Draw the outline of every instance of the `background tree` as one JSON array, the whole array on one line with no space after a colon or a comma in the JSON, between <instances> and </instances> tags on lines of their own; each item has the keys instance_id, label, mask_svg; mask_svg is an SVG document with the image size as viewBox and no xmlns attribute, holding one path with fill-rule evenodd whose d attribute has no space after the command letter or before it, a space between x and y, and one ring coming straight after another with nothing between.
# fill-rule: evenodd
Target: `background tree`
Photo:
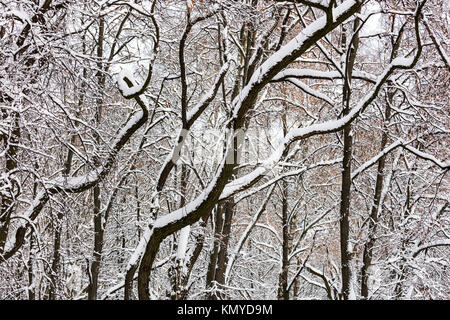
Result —
<instances>
[{"instance_id":1,"label":"background tree","mask_svg":"<svg viewBox=\"0 0 450 320\"><path fill-rule=\"evenodd\" d=\"M162 0L128 1L26 1L0 1L0 143L0 298L9 299L448 299L449 242L448 175L448 30L449 8L445 1L293 1L247 0L174 1Z\"/></svg>"}]
</instances>

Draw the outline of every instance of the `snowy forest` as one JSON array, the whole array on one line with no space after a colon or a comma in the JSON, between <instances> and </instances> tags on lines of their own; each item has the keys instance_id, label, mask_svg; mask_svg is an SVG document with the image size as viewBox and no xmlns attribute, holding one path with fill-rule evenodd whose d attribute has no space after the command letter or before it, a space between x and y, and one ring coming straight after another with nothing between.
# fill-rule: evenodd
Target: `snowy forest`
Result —
<instances>
[{"instance_id":1,"label":"snowy forest","mask_svg":"<svg viewBox=\"0 0 450 320\"><path fill-rule=\"evenodd\" d=\"M424 300L450 300L450 57L450 2L443 0L0 0L0 300Z\"/></svg>"}]
</instances>

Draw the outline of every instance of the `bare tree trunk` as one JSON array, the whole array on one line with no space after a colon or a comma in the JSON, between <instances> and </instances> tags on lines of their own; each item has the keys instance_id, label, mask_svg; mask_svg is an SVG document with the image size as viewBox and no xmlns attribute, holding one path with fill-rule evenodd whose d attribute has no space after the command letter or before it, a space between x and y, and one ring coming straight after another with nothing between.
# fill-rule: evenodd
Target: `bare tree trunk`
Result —
<instances>
[{"instance_id":1,"label":"bare tree trunk","mask_svg":"<svg viewBox=\"0 0 450 320\"><path fill-rule=\"evenodd\" d=\"M183 271L184 261L179 261L177 255L171 260L172 265L170 266L168 271L172 289L169 296L173 300L178 300L182 297L182 293ZM181 172L180 177L180 190L181 196L180 203L179 207L183 207L186 202L186 191L188 175L188 172L185 164L181 164L180 169ZM176 251L177 247L176 243L173 249Z\"/></svg>"},{"instance_id":2,"label":"bare tree trunk","mask_svg":"<svg viewBox=\"0 0 450 320\"><path fill-rule=\"evenodd\" d=\"M234 210L234 200L232 197L226 201L224 205L224 220L223 227L221 235L220 248L218 255L217 264L215 275L215 279L216 283L220 286L225 284L225 272L227 267L228 259L228 248L231 232L231 228ZM218 296L221 300L225 299L225 296L219 292Z\"/></svg>"},{"instance_id":3,"label":"bare tree trunk","mask_svg":"<svg viewBox=\"0 0 450 320\"><path fill-rule=\"evenodd\" d=\"M342 291L342 296L345 301L349 298L351 281L351 254L349 251L349 239L350 227L349 223L351 192L351 179L352 141L351 124L344 126L343 135L343 159L342 180L340 210L340 241L341 263ZM343 94L343 116L346 116L351 110L350 102L352 69L355 61L359 38L356 34L353 38L350 45L350 53L344 67L346 72L344 81ZM347 39L345 26L342 31L342 45L346 46ZM358 19L356 19L353 26L353 32L357 31L359 23Z\"/></svg>"},{"instance_id":4,"label":"bare tree trunk","mask_svg":"<svg viewBox=\"0 0 450 320\"><path fill-rule=\"evenodd\" d=\"M27 262L28 280L28 290L27 288L28 294L28 299L31 300L35 300L35 290L33 282L33 249L34 245L33 240L33 231L31 231L29 235L30 241L29 257Z\"/></svg>"},{"instance_id":5,"label":"bare tree trunk","mask_svg":"<svg viewBox=\"0 0 450 320\"><path fill-rule=\"evenodd\" d=\"M351 127L347 125L344 129L344 152L342 176L341 207L340 205L340 240L341 262L342 290L342 295L345 300L349 299L351 277L350 262L351 258L348 246L349 246L349 217L351 186L351 169L352 147Z\"/></svg>"},{"instance_id":6,"label":"bare tree trunk","mask_svg":"<svg viewBox=\"0 0 450 320\"><path fill-rule=\"evenodd\" d=\"M213 250L210 259L210 263L208 270L206 282L208 288L224 285L225 283L225 276L228 260L228 248L231 232L231 228L234 210L234 198L231 197L224 202L218 205L216 220L214 244ZM237 136L234 140L233 165L234 167L240 160L241 153L240 155L241 142ZM215 300L219 298L223 300L226 297L220 292L213 291L208 294L208 298Z\"/></svg>"},{"instance_id":7,"label":"bare tree trunk","mask_svg":"<svg viewBox=\"0 0 450 320\"><path fill-rule=\"evenodd\" d=\"M405 265L406 259L402 257L399 264L398 268L400 271L395 273L396 279L396 284L394 288L395 299L398 300L402 298L404 289L403 284L406 277L407 272L407 268ZM405 207L404 214L402 218L405 220L409 217L412 207L411 200L411 179L408 179L406 193ZM407 244L409 239L403 237L401 244L401 252L405 252Z\"/></svg>"},{"instance_id":8,"label":"bare tree trunk","mask_svg":"<svg viewBox=\"0 0 450 320\"><path fill-rule=\"evenodd\" d=\"M137 240L139 241L140 237L141 239L141 234L140 219L141 219L140 215L141 209L141 205L139 197L139 190L137 182L136 183L134 190L135 189L136 208L137 232Z\"/></svg>"},{"instance_id":9,"label":"bare tree trunk","mask_svg":"<svg viewBox=\"0 0 450 320\"><path fill-rule=\"evenodd\" d=\"M284 179L281 183L282 188L281 192L282 196L282 260L281 269L279 277L278 300L289 300L288 280L289 268L289 256L288 258L290 247L290 234L288 216L288 189L287 191L288 185Z\"/></svg>"},{"instance_id":10,"label":"bare tree trunk","mask_svg":"<svg viewBox=\"0 0 450 320\"><path fill-rule=\"evenodd\" d=\"M210 260L206 277L206 288L212 291L214 285L213 281L215 280L216 276L216 268L217 264L220 245L221 234L223 226L223 213L224 209L221 203L216 208L215 220L214 239L213 247L212 251L210 255ZM215 292L207 292L207 299L214 300L218 299Z\"/></svg>"},{"instance_id":11,"label":"bare tree trunk","mask_svg":"<svg viewBox=\"0 0 450 320\"><path fill-rule=\"evenodd\" d=\"M363 257L363 265L361 271L361 296L365 299L367 299L369 295L369 288L368 284L369 276L368 270L371 265L373 254L373 249L376 239L375 237L378 220L378 214L381 198L383 186L384 173L386 158L386 156L382 156L379 161L378 165L375 189L374 199L368 223L368 240L364 246ZM392 102L393 94L389 92L388 97L389 104L387 104L385 112L385 123L389 121L391 112L390 103ZM382 136L380 150L383 150L386 146L388 137L387 132L387 125L383 125L384 130Z\"/></svg>"},{"instance_id":12,"label":"bare tree trunk","mask_svg":"<svg viewBox=\"0 0 450 320\"><path fill-rule=\"evenodd\" d=\"M284 178L281 182L282 212L281 211L282 223L282 251L281 268L279 276L279 280L278 297L279 300L289 300L289 291L290 291L288 282L289 278L289 253L291 246L290 225L289 221L288 200L289 193L288 190L288 183ZM286 112L284 112L281 117L283 128L283 135L285 136L288 131L288 127L286 115ZM283 154L283 159L287 156L289 152L289 147L287 147ZM289 107L285 105L286 111Z\"/></svg>"},{"instance_id":13,"label":"bare tree trunk","mask_svg":"<svg viewBox=\"0 0 450 320\"><path fill-rule=\"evenodd\" d=\"M53 257L50 274L50 279L51 281L49 291L49 297L48 295L49 300L55 300L58 286L59 277L58 277L60 266L60 255L61 239L62 219L63 217L61 212L58 212L57 219L55 223L54 244L53 253Z\"/></svg>"},{"instance_id":14,"label":"bare tree trunk","mask_svg":"<svg viewBox=\"0 0 450 320\"><path fill-rule=\"evenodd\" d=\"M99 184L96 184L93 189L93 198L94 208L93 212L94 216L94 245L93 260L89 269L90 277L91 282L90 282L88 290L88 300L96 300L98 291L98 282L103 246L104 230L102 213L101 211L100 188ZM105 82L104 67L102 62L103 56L104 25L104 20L102 16L99 19L99 30L97 50L97 60L98 58L97 66L98 70L97 72L98 86L99 84L98 90L101 91L105 88ZM102 110L104 102L103 99L103 92L99 92L99 97L97 101L96 123L99 124L101 120ZM96 135L96 140L99 145L100 142L100 138Z\"/></svg>"},{"instance_id":15,"label":"bare tree trunk","mask_svg":"<svg viewBox=\"0 0 450 320\"><path fill-rule=\"evenodd\" d=\"M196 238L196 242L195 247L191 256L189 260L186 264L187 271L182 280L183 289L181 292L179 299L182 300L186 299L189 291L188 283L193 269L195 264L199 257L204 245L205 235L205 231L199 234ZM208 214L205 218L201 220L200 226L205 230L209 216Z\"/></svg>"},{"instance_id":16,"label":"bare tree trunk","mask_svg":"<svg viewBox=\"0 0 450 320\"><path fill-rule=\"evenodd\" d=\"M5 156L6 161L5 172L8 173L17 168L17 161L16 157L17 155L20 136L19 114L16 112L12 112L11 116L12 120L12 128L10 136L2 134L3 143L6 149ZM11 215L13 211L14 203L12 193L15 192L8 187L11 197L5 196L5 192L2 193L0 204L0 256L4 253L4 249L8 233ZM2 109L2 121L8 117L6 109ZM0 97L0 102L4 100L3 97Z\"/></svg>"},{"instance_id":17,"label":"bare tree trunk","mask_svg":"<svg viewBox=\"0 0 450 320\"><path fill-rule=\"evenodd\" d=\"M383 155L380 159L378 163L376 182L374 196L374 200L368 224L368 240L364 246L363 257L363 265L361 269L361 296L365 299L367 299L369 295L369 288L368 284L369 278L369 268L371 264L373 255L373 249L376 239L375 237L378 219L378 215L381 199L383 187L384 172L386 159L386 155ZM380 152L386 147L388 139L388 126L391 116L391 104L393 103L394 91L388 89L387 96L387 101L384 118L383 130L381 139ZM392 50L390 59L390 63L397 55L398 49L400 45L403 32L403 27L402 27L397 38L391 37ZM394 17L391 28L392 35L394 33L395 21L395 17Z\"/></svg>"},{"instance_id":18,"label":"bare tree trunk","mask_svg":"<svg viewBox=\"0 0 450 320\"><path fill-rule=\"evenodd\" d=\"M103 245L103 236L102 215L100 209L101 204L100 199L100 189L98 185L93 188L94 212L94 245L93 260L89 269L91 280L88 291L88 300L96 300L98 291L98 281Z\"/></svg>"}]
</instances>

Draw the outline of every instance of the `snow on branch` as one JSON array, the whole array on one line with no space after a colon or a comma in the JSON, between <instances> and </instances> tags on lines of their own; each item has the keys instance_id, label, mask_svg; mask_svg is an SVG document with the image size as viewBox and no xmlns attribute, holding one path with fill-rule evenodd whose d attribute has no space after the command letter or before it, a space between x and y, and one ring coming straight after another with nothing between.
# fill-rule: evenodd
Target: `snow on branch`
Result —
<instances>
[{"instance_id":1,"label":"snow on branch","mask_svg":"<svg viewBox=\"0 0 450 320\"><path fill-rule=\"evenodd\" d=\"M446 239L448 240L444 240L436 241L420 246L414 249L411 254L413 258L417 257L422 251L432 248L442 246L450 246L450 240Z\"/></svg>"},{"instance_id":2,"label":"snow on branch","mask_svg":"<svg viewBox=\"0 0 450 320\"><path fill-rule=\"evenodd\" d=\"M77 193L82 192L94 186L109 173L116 159L118 153L131 137L148 119L148 101L143 97L137 96L135 99L141 109L132 116L120 130L110 146L110 150L107 157L102 164L82 176L74 177L58 177L54 179L43 181L43 189L38 192L30 206L20 216L27 220L35 220L52 195L60 193ZM15 240L8 241L3 258L0 262L4 261L13 255L22 245L28 224L23 222L17 227ZM129 75L130 79L126 80L127 75L122 74L123 78L119 78L119 83L127 83L128 87L132 87L133 83L133 78Z\"/></svg>"},{"instance_id":3,"label":"snow on branch","mask_svg":"<svg viewBox=\"0 0 450 320\"><path fill-rule=\"evenodd\" d=\"M404 145L403 147L407 150L414 154L418 157L432 162L441 168L447 171L450 167L450 160L444 161L444 162L429 154L421 151L413 147L408 145Z\"/></svg>"},{"instance_id":4,"label":"snow on branch","mask_svg":"<svg viewBox=\"0 0 450 320\"><path fill-rule=\"evenodd\" d=\"M314 89L302 82L296 79L290 79L287 81L293 84L300 89L314 98L322 100L328 104L332 107L334 107L335 103L326 95Z\"/></svg>"},{"instance_id":5,"label":"snow on branch","mask_svg":"<svg viewBox=\"0 0 450 320\"><path fill-rule=\"evenodd\" d=\"M233 101L233 121L242 118L256 97L255 95L282 70L318 41L321 37L325 35L344 21L357 11L361 4L354 0L347 0L332 11L334 17L332 21L327 20L327 17L323 16L317 19L305 28L296 36L272 55L258 68L254 72L249 82L236 97Z\"/></svg>"},{"instance_id":6,"label":"snow on branch","mask_svg":"<svg viewBox=\"0 0 450 320\"><path fill-rule=\"evenodd\" d=\"M290 68L282 71L275 76L272 80L272 82L276 82L288 80L291 78L300 79L330 80L343 79L342 74L338 71L322 71L311 69L300 69ZM357 70L352 70L352 78L366 81L371 83L375 83L376 79L373 75L363 71Z\"/></svg>"}]
</instances>

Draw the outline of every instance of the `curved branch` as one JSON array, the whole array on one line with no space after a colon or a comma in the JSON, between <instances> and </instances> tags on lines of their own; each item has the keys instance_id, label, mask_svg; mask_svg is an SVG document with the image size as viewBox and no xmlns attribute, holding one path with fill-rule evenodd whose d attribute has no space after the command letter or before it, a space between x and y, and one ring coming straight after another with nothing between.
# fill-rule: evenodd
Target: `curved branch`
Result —
<instances>
[{"instance_id":1,"label":"curved branch","mask_svg":"<svg viewBox=\"0 0 450 320\"><path fill-rule=\"evenodd\" d=\"M132 136L148 119L148 112L146 98L137 96L135 99L141 109L132 116L122 128L112 143L107 157L104 163L85 175L77 177L61 177L44 182L44 189L38 192L31 205L21 216L32 221L35 220L52 195L59 193L77 193L85 191L94 186L109 173L116 159L119 152ZM16 253L19 248L23 245L24 239L28 224L21 224L16 231L15 239L14 243L10 243L8 248L0 261L0 263L5 261ZM124 78L120 80L127 83L131 89L134 84L132 80Z\"/></svg>"}]
</instances>

